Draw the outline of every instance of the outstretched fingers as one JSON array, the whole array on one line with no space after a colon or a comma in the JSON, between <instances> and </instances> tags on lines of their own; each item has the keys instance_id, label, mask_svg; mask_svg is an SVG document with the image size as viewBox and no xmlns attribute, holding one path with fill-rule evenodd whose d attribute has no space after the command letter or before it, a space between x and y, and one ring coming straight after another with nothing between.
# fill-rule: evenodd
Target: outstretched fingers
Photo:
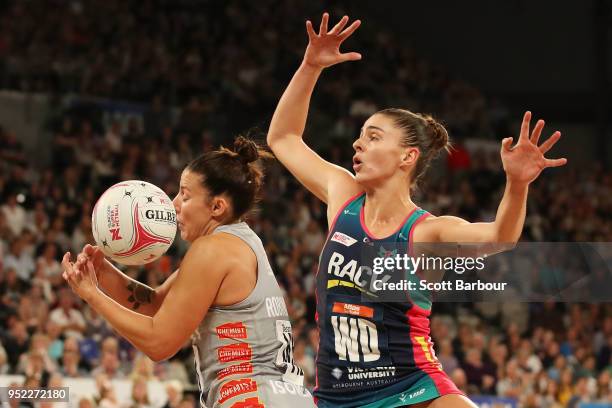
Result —
<instances>
[{"instance_id":1,"label":"outstretched fingers","mask_svg":"<svg viewBox=\"0 0 612 408\"><path fill-rule=\"evenodd\" d=\"M360 26L361 22L360 20L355 20L352 24L345 28L349 21L349 17L345 15L330 31L328 31L329 15L328 13L324 13L322 17L318 34L314 29L311 20L306 20L306 28L308 36L311 41L316 38L328 35L336 36L341 41L343 41L355 32L356 29Z\"/></svg>"},{"instance_id":2,"label":"outstretched fingers","mask_svg":"<svg viewBox=\"0 0 612 408\"><path fill-rule=\"evenodd\" d=\"M340 55L341 59L341 62L352 61L360 60L362 57L360 53L354 52L348 52L350 53L345 53Z\"/></svg>"},{"instance_id":3,"label":"outstretched fingers","mask_svg":"<svg viewBox=\"0 0 612 408\"><path fill-rule=\"evenodd\" d=\"M560 138L561 137L561 133L559 131L555 131L550 137L539 146L539 150L544 154L550 150L557 142Z\"/></svg>"},{"instance_id":4,"label":"outstretched fingers","mask_svg":"<svg viewBox=\"0 0 612 408\"><path fill-rule=\"evenodd\" d=\"M519 138L520 140L524 140L528 139L529 135L529 129L531 117L532 115L530 111L526 111L524 115L523 120L521 125L521 129Z\"/></svg>"},{"instance_id":5,"label":"outstretched fingers","mask_svg":"<svg viewBox=\"0 0 612 408\"><path fill-rule=\"evenodd\" d=\"M332 29L329 33L331 35L335 35L341 32L349 21L349 17L345 15L342 18Z\"/></svg>"},{"instance_id":6,"label":"outstretched fingers","mask_svg":"<svg viewBox=\"0 0 612 408\"><path fill-rule=\"evenodd\" d=\"M70 252L66 252L63 257L62 260L61 264L63 269L62 277L67 280L74 272L73 271L73 264L71 261L71 254Z\"/></svg>"},{"instance_id":7,"label":"outstretched fingers","mask_svg":"<svg viewBox=\"0 0 612 408\"><path fill-rule=\"evenodd\" d=\"M561 132L557 131L552 134L550 138L543 142L539 149L543 155L547 152L557 143L561 136ZM567 158L549 159L544 158L545 167L557 167L565 165L567 162Z\"/></svg>"},{"instance_id":8,"label":"outstretched fingers","mask_svg":"<svg viewBox=\"0 0 612 408\"><path fill-rule=\"evenodd\" d=\"M323 35L327 34L328 30L328 25L329 15L328 13L324 13L320 24L319 35Z\"/></svg>"},{"instance_id":9,"label":"outstretched fingers","mask_svg":"<svg viewBox=\"0 0 612 408\"><path fill-rule=\"evenodd\" d=\"M306 28L309 39L311 42L315 37L316 39L317 35L314 30L312 24L313 23L309 20L307 20L306 23Z\"/></svg>"},{"instance_id":10,"label":"outstretched fingers","mask_svg":"<svg viewBox=\"0 0 612 408\"><path fill-rule=\"evenodd\" d=\"M567 159L565 158L560 158L558 159L545 159L545 166L548 167L557 167L565 165L567 163Z\"/></svg>"},{"instance_id":11,"label":"outstretched fingers","mask_svg":"<svg viewBox=\"0 0 612 408\"><path fill-rule=\"evenodd\" d=\"M63 257L62 260L62 266L65 266L69 264L70 262L71 253L70 252L66 252Z\"/></svg>"},{"instance_id":12,"label":"outstretched fingers","mask_svg":"<svg viewBox=\"0 0 612 408\"><path fill-rule=\"evenodd\" d=\"M359 26L360 26L361 22L360 20L355 20L350 26L340 33L339 37L341 41L343 41L355 32Z\"/></svg>"},{"instance_id":13,"label":"outstretched fingers","mask_svg":"<svg viewBox=\"0 0 612 408\"><path fill-rule=\"evenodd\" d=\"M544 120L539 120L537 121L536 126L535 126L531 135L530 140L533 144L537 145L539 140L540 136L545 124Z\"/></svg>"},{"instance_id":14,"label":"outstretched fingers","mask_svg":"<svg viewBox=\"0 0 612 408\"><path fill-rule=\"evenodd\" d=\"M510 151L512 147L513 137L507 137L502 140L502 148L503 150Z\"/></svg>"}]
</instances>

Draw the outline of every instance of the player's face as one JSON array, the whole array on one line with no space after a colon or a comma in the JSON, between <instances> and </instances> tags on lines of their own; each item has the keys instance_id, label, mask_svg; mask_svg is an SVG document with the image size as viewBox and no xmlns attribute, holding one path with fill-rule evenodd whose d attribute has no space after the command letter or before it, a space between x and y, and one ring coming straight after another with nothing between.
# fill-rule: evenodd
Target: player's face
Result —
<instances>
[{"instance_id":1,"label":"player's face","mask_svg":"<svg viewBox=\"0 0 612 408\"><path fill-rule=\"evenodd\" d=\"M173 201L177 216L177 222L180 233L182 239L191 242L200 236L204 235L210 223L212 216L211 212L209 195L202 184L202 176L186 169L182 173L180 182L179 191Z\"/></svg>"},{"instance_id":2,"label":"player's face","mask_svg":"<svg viewBox=\"0 0 612 408\"><path fill-rule=\"evenodd\" d=\"M403 134L401 129L395 126L394 121L390 118L381 114L375 114L368 119L364 124L358 139L353 144L355 154L353 158L353 167L356 177L356 181L361 184L372 184L389 178L396 174L406 150L400 143Z\"/></svg>"}]
</instances>

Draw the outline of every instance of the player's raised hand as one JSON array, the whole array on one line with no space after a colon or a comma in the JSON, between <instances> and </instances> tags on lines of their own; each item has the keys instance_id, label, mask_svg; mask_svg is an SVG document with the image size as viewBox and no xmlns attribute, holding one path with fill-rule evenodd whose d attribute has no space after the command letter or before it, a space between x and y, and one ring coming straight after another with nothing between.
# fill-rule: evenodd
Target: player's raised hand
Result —
<instances>
[{"instance_id":1,"label":"player's raised hand","mask_svg":"<svg viewBox=\"0 0 612 408\"><path fill-rule=\"evenodd\" d=\"M306 27L309 41L304 58L304 63L317 68L322 69L346 61L353 61L361 59L361 54L354 52L344 53L340 52L340 46L348 37L352 35L361 23L358 19L346 28L350 17L345 16L330 30L328 31L329 14L324 12L321 22L318 33L316 33L310 20L306 21Z\"/></svg>"},{"instance_id":2,"label":"player's raised hand","mask_svg":"<svg viewBox=\"0 0 612 408\"><path fill-rule=\"evenodd\" d=\"M105 257L103 252L99 247L86 244L83 248L81 252L77 255L77 259L75 263L75 269L77 272L86 270L85 265L89 260L92 264L96 276L98 280L105 269Z\"/></svg>"},{"instance_id":3,"label":"player's raised hand","mask_svg":"<svg viewBox=\"0 0 612 408\"><path fill-rule=\"evenodd\" d=\"M98 281L91 261L87 261L84 265L77 265L71 261L71 256L70 252L67 252L62 259L63 277L70 286L74 293L84 300L88 302L98 289Z\"/></svg>"},{"instance_id":4,"label":"player's raised hand","mask_svg":"<svg viewBox=\"0 0 612 408\"><path fill-rule=\"evenodd\" d=\"M501 156L504 170L509 181L528 184L535 180L543 170L548 167L557 167L567 164L567 159L563 158L553 159L549 159L544 156L546 152L552 148L560 138L561 134L559 131L555 131L549 138L539 145L538 144L540 136L544 126L544 120L538 120L530 135L530 128L531 112L527 111L524 115L519 138L516 145L512 147L513 137L502 139Z\"/></svg>"}]
</instances>

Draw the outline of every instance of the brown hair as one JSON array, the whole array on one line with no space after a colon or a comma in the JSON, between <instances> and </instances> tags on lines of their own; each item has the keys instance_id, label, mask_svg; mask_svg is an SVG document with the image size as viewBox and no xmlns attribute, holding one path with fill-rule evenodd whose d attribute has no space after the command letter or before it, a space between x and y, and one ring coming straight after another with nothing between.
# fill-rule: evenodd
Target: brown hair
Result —
<instances>
[{"instance_id":1,"label":"brown hair","mask_svg":"<svg viewBox=\"0 0 612 408\"><path fill-rule=\"evenodd\" d=\"M448 134L444 126L427 114L414 113L407 110L395 108L390 108L376 112L390 118L394 121L395 125L403 130L404 136L401 140L401 145L405 147L412 146L418 147L420 154L416 164L411 182L411 188L415 188L426 172L432 160L437 157L442 150L450 151L451 146Z\"/></svg>"},{"instance_id":2,"label":"brown hair","mask_svg":"<svg viewBox=\"0 0 612 408\"><path fill-rule=\"evenodd\" d=\"M239 135L234 141L232 150L224 147L205 153L188 164L187 169L192 172L202 175L202 185L214 196L227 193L232 203L232 215L230 221L238 220L251 209L259 198L259 194L263 183L263 170L259 162L259 158L273 158L272 154L263 149L254 141Z\"/></svg>"}]
</instances>

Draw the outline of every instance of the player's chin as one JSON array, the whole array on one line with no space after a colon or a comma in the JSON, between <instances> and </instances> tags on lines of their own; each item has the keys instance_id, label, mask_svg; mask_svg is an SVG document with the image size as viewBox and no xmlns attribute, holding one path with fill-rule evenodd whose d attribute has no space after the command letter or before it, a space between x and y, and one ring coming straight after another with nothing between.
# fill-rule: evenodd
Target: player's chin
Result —
<instances>
[{"instance_id":1,"label":"player's chin","mask_svg":"<svg viewBox=\"0 0 612 408\"><path fill-rule=\"evenodd\" d=\"M182 240L187 241L189 242L189 238L188 231L185 231L187 230L181 228L180 230L179 228L179 232Z\"/></svg>"},{"instance_id":2,"label":"player's chin","mask_svg":"<svg viewBox=\"0 0 612 408\"><path fill-rule=\"evenodd\" d=\"M356 171L355 174L355 180L358 184L363 185L368 185L373 179L370 174L369 175L367 171L362 170L360 171Z\"/></svg>"}]
</instances>

